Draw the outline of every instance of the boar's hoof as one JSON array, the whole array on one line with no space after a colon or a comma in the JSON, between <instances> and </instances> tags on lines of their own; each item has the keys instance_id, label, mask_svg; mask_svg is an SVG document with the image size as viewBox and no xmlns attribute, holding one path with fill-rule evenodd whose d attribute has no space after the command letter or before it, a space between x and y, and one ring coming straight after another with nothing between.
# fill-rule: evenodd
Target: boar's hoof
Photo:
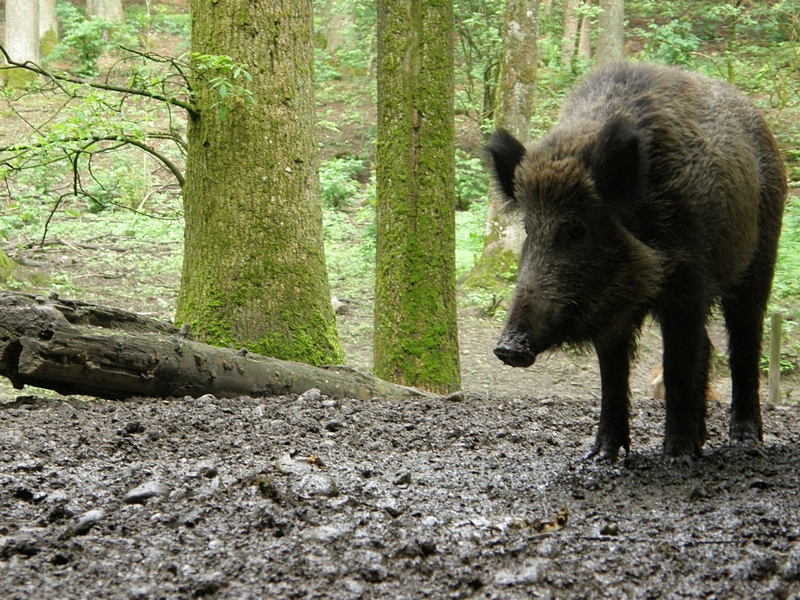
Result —
<instances>
[{"instance_id":1,"label":"boar's hoof","mask_svg":"<svg viewBox=\"0 0 800 600\"><path fill-rule=\"evenodd\" d=\"M732 420L730 427L730 439L731 445L756 445L763 441L763 430L760 420L755 421L751 420L747 421L743 420Z\"/></svg>"},{"instance_id":2,"label":"boar's hoof","mask_svg":"<svg viewBox=\"0 0 800 600\"><path fill-rule=\"evenodd\" d=\"M514 367L529 367L535 362L536 355L514 343L503 341L494 349L495 355L507 365Z\"/></svg>"},{"instance_id":3,"label":"boar's hoof","mask_svg":"<svg viewBox=\"0 0 800 600\"><path fill-rule=\"evenodd\" d=\"M676 436L666 436L664 446L664 453L665 457L676 458L691 465L694 458L700 458L702 455L702 442Z\"/></svg>"},{"instance_id":4,"label":"boar's hoof","mask_svg":"<svg viewBox=\"0 0 800 600\"><path fill-rule=\"evenodd\" d=\"M592 450L582 459L586 462L592 461L600 463L607 463L612 464L618 462L620 446L614 445L596 444ZM628 451L626 448L625 453L626 459L628 455Z\"/></svg>"}]
</instances>

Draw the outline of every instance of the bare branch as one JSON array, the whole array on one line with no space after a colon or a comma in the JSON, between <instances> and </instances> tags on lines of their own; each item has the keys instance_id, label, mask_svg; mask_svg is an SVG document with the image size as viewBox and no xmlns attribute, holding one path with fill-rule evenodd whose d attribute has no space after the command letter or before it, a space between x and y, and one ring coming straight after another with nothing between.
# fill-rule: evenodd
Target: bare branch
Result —
<instances>
[{"instance_id":1,"label":"bare branch","mask_svg":"<svg viewBox=\"0 0 800 600\"><path fill-rule=\"evenodd\" d=\"M21 68L47 77L57 85L58 80L79 85L84 85L97 89L147 97L182 108L193 115L197 115L194 105L176 98L144 90L138 90L133 88L89 81L63 73L55 73L45 69L30 61L22 63L11 60L4 46L0 45L0 49L8 65L0 66L0 70L11 68ZM59 86L66 91L63 87Z\"/></svg>"}]
</instances>

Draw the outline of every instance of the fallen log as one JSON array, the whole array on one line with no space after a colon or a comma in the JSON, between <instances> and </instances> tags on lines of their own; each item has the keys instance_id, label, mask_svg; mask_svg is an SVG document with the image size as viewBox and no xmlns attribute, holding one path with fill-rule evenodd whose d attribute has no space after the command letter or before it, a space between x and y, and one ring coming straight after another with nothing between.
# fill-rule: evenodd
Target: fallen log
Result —
<instances>
[{"instance_id":1,"label":"fallen log","mask_svg":"<svg viewBox=\"0 0 800 600\"><path fill-rule=\"evenodd\" d=\"M165 397L200 396L209 393L219 397L268 396L303 393L314 387L327 396L367 399L375 397L402 399L439 396L416 389L393 384L343 366L316 367L228 349L213 347L191 339L172 325L125 311L78 302L61 300L54 294L46 297L0 291L0 375L9 378L16 389L29 385L50 389L64 395L81 394L107 399L124 399L134 396Z\"/></svg>"}]
</instances>

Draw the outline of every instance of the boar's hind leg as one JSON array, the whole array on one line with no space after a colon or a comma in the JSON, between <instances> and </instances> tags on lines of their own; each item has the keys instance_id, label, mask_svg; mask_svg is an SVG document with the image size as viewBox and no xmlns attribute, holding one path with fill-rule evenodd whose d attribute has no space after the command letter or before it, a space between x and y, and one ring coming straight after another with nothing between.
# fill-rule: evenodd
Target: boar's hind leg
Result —
<instances>
[{"instance_id":1,"label":"boar's hind leg","mask_svg":"<svg viewBox=\"0 0 800 600\"><path fill-rule=\"evenodd\" d=\"M628 454L630 447L629 424L629 386L630 354L633 343L633 333L629 338L610 344L596 347L601 373L601 411L595 445L587 458L597 457L601 460L616 461L621 446Z\"/></svg>"},{"instance_id":2,"label":"boar's hind leg","mask_svg":"<svg viewBox=\"0 0 800 600\"><path fill-rule=\"evenodd\" d=\"M666 413L664 452L666 456L699 456L706 437L706 392L708 373L710 343L705 327L705 322L708 308L703 307L666 310L659 317L661 324L664 350L663 361Z\"/></svg>"},{"instance_id":3,"label":"boar's hind leg","mask_svg":"<svg viewBox=\"0 0 800 600\"><path fill-rule=\"evenodd\" d=\"M763 321L769 290L772 268L761 268L757 265L752 264L744 280L730 293L723 298L722 303L729 340L729 360L732 383L732 395L730 433L731 442L751 442L762 441L763 435L759 394L759 366Z\"/></svg>"}]
</instances>

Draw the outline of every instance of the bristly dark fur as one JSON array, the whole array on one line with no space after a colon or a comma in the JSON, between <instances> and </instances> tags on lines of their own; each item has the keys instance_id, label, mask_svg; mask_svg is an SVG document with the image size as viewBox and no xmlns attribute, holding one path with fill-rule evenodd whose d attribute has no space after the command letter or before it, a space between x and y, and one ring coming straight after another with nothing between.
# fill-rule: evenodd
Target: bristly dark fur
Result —
<instances>
[{"instance_id":1,"label":"bristly dark fur","mask_svg":"<svg viewBox=\"0 0 800 600\"><path fill-rule=\"evenodd\" d=\"M628 377L638 331L647 315L655 316L662 328L666 416L664 451L668 456L699 455L706 437L706 398L710 344L705 325L714 304L720 304L728 331L732 390L730 434L734 441L762 440L758 366L763 320L772 281L787 187L784 167L773 135L751 103L729 84L674 68L642 64L617 63L593 71L563 105L559 123L541 141L526 148L505 130L497 130L486 147L495 181L511 207L521 207L528 235L520 262L519 278L506 325L495 354L510 366L531 366L537 355L562 346L592 344L598 353L602 382L600 421L593 453L614 460L620 448L630 449Z\"/></svg>"}]
</instances>

